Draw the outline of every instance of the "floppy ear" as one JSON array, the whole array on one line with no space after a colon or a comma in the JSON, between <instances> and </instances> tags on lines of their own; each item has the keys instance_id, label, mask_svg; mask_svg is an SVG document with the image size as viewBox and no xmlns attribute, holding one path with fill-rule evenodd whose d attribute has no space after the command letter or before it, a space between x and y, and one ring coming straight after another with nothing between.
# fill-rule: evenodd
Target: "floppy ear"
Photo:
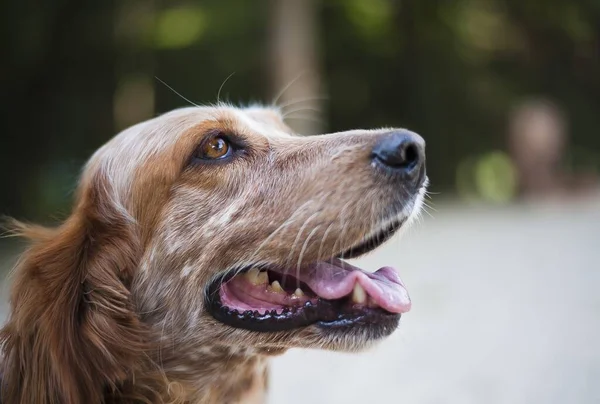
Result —
<instances>
[{"instance_id":1,"label":"floppy ear","mask_svg":"<svg viewBox=\"0 0 600 404\"><path fill-rule=\"evenodd\" d=\"M17 264L11 296L11 314L0 334L3 357L2 369L2 404L97 403L103 402L103 396L119 389L121 385L138 368L144 348L144 330L132 308L128 289L140 253L134 225L123 209L111 202L106 179L97 174L85 185L72 215L57 229L47 229L17 224L15 232L30 239L33 243Z\"/></svg>"}]
</instances>

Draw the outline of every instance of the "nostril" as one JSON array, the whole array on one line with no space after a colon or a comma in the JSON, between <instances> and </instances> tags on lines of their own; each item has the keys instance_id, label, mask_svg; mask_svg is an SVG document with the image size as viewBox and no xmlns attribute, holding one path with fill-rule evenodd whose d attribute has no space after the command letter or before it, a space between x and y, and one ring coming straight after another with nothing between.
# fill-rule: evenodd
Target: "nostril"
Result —
<instances>
[{"instance_id":1,"label":"nostril","mask_svg":"<svg viewBox=\"0 0 600 404\"><path fill-rule=\"evenodd\" d=\"M402 156L400 160L399 168L405 168L412 169L417 163L419 159L417 146L413 143L409 143L401 152Z\"/></svg>"}]
</instances>

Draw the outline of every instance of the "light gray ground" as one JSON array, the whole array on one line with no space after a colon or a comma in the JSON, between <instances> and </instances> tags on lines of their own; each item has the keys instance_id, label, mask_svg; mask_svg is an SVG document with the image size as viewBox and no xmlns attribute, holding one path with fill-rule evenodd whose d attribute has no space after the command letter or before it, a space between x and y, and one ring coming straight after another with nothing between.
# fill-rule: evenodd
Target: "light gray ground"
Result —
<instances>
[{"instance_id":1,"label":"light gray ground","mask_svg":"<svg viewBox=\"0 0 600 404\"><path fill-rule=\"evenodd\" d=\"M399 240L394 239L372 255L360 260L359 265L372 271L385 264L398 267L412 297L413 309L403 317L400 329L391 337L369 352L358 354L344 354L318 351L294 350L274 360L271 373L271 404L311 403L494 404L577 404L600 403L600 199L587 203L572 205L518 206L496 210L439 204L433 218L426 217ZM7 295L3 286L1 299L5 302Z\"/></svg>"},{"instance_id":2,"label":"light gray ground","mask_svg":"<svg viewBox=\"0 0 600 404\"><path fill-rule=\"evenodd\" d=\"M293 403L512 404L577 404L600 403L600 200L588 204L571 206L515 207L496 211L438 206L438 212L398 240L393 240L374 255L358 261L363 268L374 270L389 263L398 267L411 295L414 308L402 318L401 327L393 336L369 352L357 355L315 351L295 350L275 360L272 368L271 403Z\"/></svg>"}]
</instances>

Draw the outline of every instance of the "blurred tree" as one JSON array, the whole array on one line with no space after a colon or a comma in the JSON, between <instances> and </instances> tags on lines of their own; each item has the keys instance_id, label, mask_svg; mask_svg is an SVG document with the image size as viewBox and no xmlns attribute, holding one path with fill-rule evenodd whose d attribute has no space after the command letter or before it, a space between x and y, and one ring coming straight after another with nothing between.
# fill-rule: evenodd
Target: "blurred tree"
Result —
<instances>
[{"instance_id":1,"label":"blurred tree","mask_svg":"<svg viewBox=\"0 0 600 404\"><path fill-rule=\"evenodd\" d=\"M114 33L117 56L115 71L117 81L113 101L114 126L116 130L121 130L134 124L153 117L155 112L154 74L155 68L154 45L168 45L172 43L167 40L173 38L176 28L169 26L169 22L177 17L167 13L161 20L156 14L156 5L154 0L122 0L116 5L115 14ZM193 17L193 13L175 9L181 12ZM177 21L170 23L177 28ZM165 38L164 30L169 36ZM191 22L197 26L196 20ZM157 32L155 36L151 36L153 32Z\"/></svg>"},{"instance_id":2,"label":"blurred tree","mask_svg":"<svg viewBox=\"0 0 600 404\"><path fill-rule=\"evenodd\" d=\"M115 47L113 37L113 2L83 2L76 0L61 0L50 2L39 0L3 2L4 9L1 18L3 47L0 77L3 94L0 106L2 142L0 164L0 213L35 216L48 214L64 207L84 159L104 141L113 128L112 103L114 88Z\"/></svg>"},{"instance_id":3,"label":"blurred tree","mask_svg":"<svg viewBox=\"0 0 600 404\"><path fill-rule=\"evenodd\" d=\"M272 76L271 91L275 94L274 101L282 107L291 127L303 134L313 134L322 133L325 128L322 121L322 83L318 42L320 31L317 19L315 0L275 0L271 2L270 61Z\"/></svg>"},{"instance_id":4,"label":"blurred tree","mask_svg":"<svg viewBox=\"0 0 600 404\"><path fill-rule=\"evenodd\" d=\"M507 150L508 117L514 105L529 97L542 97L556 104L567 118L570 137L565 164L600 170L600 3L596 0L454 0L320 0L303 1L187 0L57 1L24 0L7 2L1 17L3 59L0 63L2 144L0 150L0 212L35 219L67 209L72 188L82 162L117 130L137 121L188 103L156 79L155 75L192 102L213 103L222 84L221 100L235 102L268 102L302 70L309 70L284 97L285 101L315 95L327 95L324 131L361 127L406 126L424 135L428 142L428 170L435 190L455 190L458 171L480 170L467 175L485 182L506 165L495 151ZM504 172L501 186L509 190L511 176ZM320 118L298 113L299 118Z\"/></svg>"}]
</instances>

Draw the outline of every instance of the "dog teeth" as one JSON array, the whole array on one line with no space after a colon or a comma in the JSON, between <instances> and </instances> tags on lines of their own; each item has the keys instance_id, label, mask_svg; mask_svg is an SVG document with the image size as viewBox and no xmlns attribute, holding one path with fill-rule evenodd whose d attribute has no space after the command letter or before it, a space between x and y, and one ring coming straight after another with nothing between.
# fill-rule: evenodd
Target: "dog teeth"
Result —
<instances>
[{"instance_id":1,"label":"dog teeth","mask_svg":"<svg viewBox=\"0 0 600 404\"><path fill-rule=\"evenodd\" d=\"M267 271L260 271L258 275L258 279L260 282L260 284L268 284L269 282L269 277Z\"/></svg>"},{"instance_id":2,"label":"dog teeth","mask_svg":"<svg viewBox=\"0 0 600 404\"><path fill-rule=\"evenodd\" d=\"M271 290L276 293L285 293L285 291L277 280L276 280L272 282L270 286Z\"/></svg>"},{"instance_id":3,"label":"dog teeth","mask_svg":"<svg viewBox=\"0 0 600 404\"><path fill-rule=\"evenodd\" d=\"M352 293L352 301L355 303L361 304L365 304L367 300L367 296L366 292L359 282L356 282Z\"/></svg>"},{"instance_id":4,"label":"dog teeth","mask_svg":"<svg viewBox=\"0 0 600 404\"><path fill-rule=\"evenodd\" d=\"M294 293L293 296L294 297L300 298L304 296L305 295L301 288L297 288Z\"/></svg>"},{"instance_id":5,"label":"dog teeth","mask_svg":"<svg viewBox=\"0 0 600 404\"><path fill-rule=\"evenodd\" d=\"M260 271L256 268L251 268L246 274L247 279L252 283L252 284L257 285L259 284L258 280L258 276Z\"/></svg>"},{"instance_id":6,"label":"dog teeth","mask_svg":"<svg viewBox=\"0 0 600 404\"><path fill-rule=\"evenodd\" d=\"M251 268L246 274L247 278L253 285L257 285L268 284L268 275L266 271L261 271L257 268Z\"/></svg>"}]
</instances>

